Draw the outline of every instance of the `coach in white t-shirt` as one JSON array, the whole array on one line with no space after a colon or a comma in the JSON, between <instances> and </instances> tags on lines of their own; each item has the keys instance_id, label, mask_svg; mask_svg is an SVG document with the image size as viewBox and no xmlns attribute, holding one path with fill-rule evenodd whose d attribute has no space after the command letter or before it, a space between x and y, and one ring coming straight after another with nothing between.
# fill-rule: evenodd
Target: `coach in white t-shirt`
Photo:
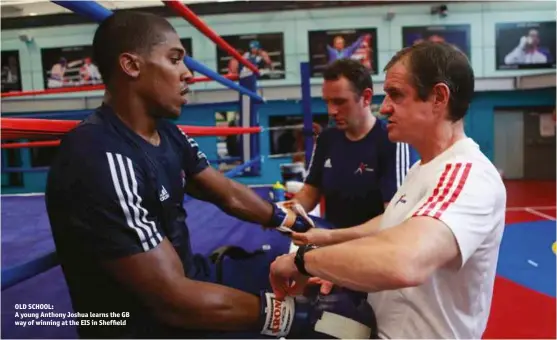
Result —
<instances>
[{"instance_id":1,"label":"coach in white t-shirt","mask_svg":"<svg viewBox=\"0 0 557 340\"><path fill-rule=\"evenodd\" d=\"M422 159L414 164L402 185L382 215L360 226L336 230L314 229L304 234L293 233L294 241L311 244L299 248L298 253L280 256L271 267L271 281L278 296L292 295L305 285L309 276L318 277L350 289L368 292L368 301L376 312L379 335L383 338L481 338L486 326L490 310L499 249L505 221L506 189L497 170L474 141L464 134L463 120L474 93L474 73L465 55L448 44L424 42L402 50L395 55L386 67L385 96L381 112L389 117L388 131L391 141L410 143L419 153ZM288 279L297 283L294 287L289 286Z\"/></svg>"}]
</instances>

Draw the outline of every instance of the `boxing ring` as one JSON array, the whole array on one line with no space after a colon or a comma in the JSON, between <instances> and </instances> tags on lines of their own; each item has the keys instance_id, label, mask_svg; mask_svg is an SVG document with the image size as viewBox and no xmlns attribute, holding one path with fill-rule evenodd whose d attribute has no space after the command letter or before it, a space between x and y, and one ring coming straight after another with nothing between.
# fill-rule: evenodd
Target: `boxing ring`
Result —
<instances>
[{"instance_id":1,"label":"boxing ring","mask_svg":"<svg viewBox=\"0 0 557 340\"><path fill-rule=\"evenodd\" d=\"M35 310L64 314L73 312L67 287L57 258L51 233L43 194L24 194L20 195L2 195L2 338L77 338L76 327L54 316L35 320L31 326L30 319L17 316L17 312L31 312L22 308L35 306L43 309ZM290 239L275 231L264 230L260 225L243 222L223 213L215 206L186 196L183 202L188 213L187 222L190 232L193 251L197 257L206 260L211 277L217 276L226 285L247 291L256 291L256 287L268 284L268 263L276 257L289 251L291 246ZM223 76L188 56L183 59L188 68L204 76L193 78L192 83L214 81L239 92L240 126L235 128L206 127L179 125L182 130L192 137L242 135L242 164L223 174L230 178L240 175L255 175L259 174L262 158L259 152L259 134L263 130L258 124L257 106L266 101L257 92L257 68L246 60L199 19L189 8L177 1L163 1L167 5L246 67L240 76ZM72 117L14 118L1 118L2 130L2 149L21 149L28 151L32 148L50 147L59 145L59 138L78 124L81 117ZM80 15L100 22L112 12L95 2L69 1L51 1ZM306 162L310 159L313 142L309 87L309 65L303 63L302 70L307 76L303 99ZM78 87L60 88L37 91L27 91L3 93L1 99L103 90L104 84ZM2 167L2 174L47 172L49 167ZM267 200L270 196L270 186L253 189L258 194ZM227 255L223 256L223 249L228 249ZM222 264L215 269L214 262Z\"/></svg>"}]
</instances>

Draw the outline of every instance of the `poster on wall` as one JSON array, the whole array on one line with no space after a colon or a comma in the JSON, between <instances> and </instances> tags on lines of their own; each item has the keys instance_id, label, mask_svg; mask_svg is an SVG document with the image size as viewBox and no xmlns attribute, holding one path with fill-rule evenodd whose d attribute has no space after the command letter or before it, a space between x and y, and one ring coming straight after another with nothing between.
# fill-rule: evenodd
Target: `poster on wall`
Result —
<instances>
[{"instance_id":1,"label":"poster on wall","mask_svg":"<svg viewBox=\"0 0 557 340\"><path fill-rule=\"evenodd\" d=\"M1 91L2 93L6 92L21 91L22 89L20 64L19 51L1 51Z\"/></svg>"},{"instance_id":2,"label":"poster on wall","mask_svg":"<svg viewBox=\"0 0 557 340\"><path fill-rule=\"evenodd\" d=\"M192 39L190 38L181 38L180 41L185 50L187 55L193 58L194 58L192 43Z\"/></svg>"},{"instance_id":3,"label":"poster on wall","mask_svg":"<svg viewBox=\"0 0 557 340\"><path fill-rule=\"evenodd\" d=\"M377 74L377 36L375 28L362 28L360 29L352 29L332 30L312 31L308 32L309 54L310 70L311 77L321 77L326 66L330 63L341 58L348 58L359 61L369 69L372 74Z\"/></svg>"},{"instance_id":4,"label":"poster on wall","mask_svg":"<svg viewBox=\"0 0 557 340\"><path fill-rule=\"evenodd\" d=\"M548 22L528 22L500 23L496 24L496 36L495 40L496 48L496 66L497 70L533 69L554 69L556 65L555 63L556 49L556 21Z\"/></svg>"},{"instance_id":5,"label":"poster on wall","mask_svg":"<svg viewBox=\"0 0 557 340\"><path fill-rule=\"evenodd\" d=\"M43 72L44 84L45 89L82 86L102 84L103 81L97 66L92 61L92 46L71 46L67 47L42 49L41 54Z\"/></svg>"},{"instance_id":6,"label":"poster on wall","mask_svg":"<svg viewBox=\"0 0 557 340\"><path fill-rule=\"evenodd\" d=\"M470 25L437 25L433 26L410 26L402 28L403 43L403 47L411 46L424 41L441 42L445 42L453 45L467 55L468 59L471 59Z\"/></svg>"},{"instance_id":7,"label":"poster on wall","mask_svg":"<svg viewBox=\"0 0 557 340\"><path fill-rule=\"evenodd\" d=\"M181 38L180 41L186 52L186 56L187 55L195 59L193 52L192 41L192 39L190 38ZM190 69L190 73L191 72L193 76L195 73L194 71Z\"/></svg>"},{"instance_id":8,"label":"poster on wall","mask_svg":"<svg viewBox=\"0 0 557 340\"><path fill-rule=\"evenodd\" d=\"M283 33L265 33L263 34L251 34L241 35L221 36L229 45L236 49L238 53L258 67L260 71L260 75L259 79L285 79L285 66L284 43ZM220 74L238 75L240 71L248 70L234 58L221 48L217 47L217 56L218 70Z\"/></svg>"}]
</instances>

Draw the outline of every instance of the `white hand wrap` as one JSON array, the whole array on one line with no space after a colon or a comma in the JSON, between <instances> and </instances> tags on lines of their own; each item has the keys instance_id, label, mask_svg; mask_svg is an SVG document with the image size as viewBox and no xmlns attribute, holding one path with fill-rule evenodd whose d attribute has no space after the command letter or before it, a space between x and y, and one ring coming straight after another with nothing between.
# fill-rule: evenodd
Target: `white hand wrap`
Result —
<instances>
[{"instance_id":1,"label":"white hand wrap","mask_svg":"<svg viewBox=\"0 0 557 340\"><path fill-rule=\"evenodd\" d=\"M300 216L308 223L313 227L315 227L313 220L309 216L305 210L302 205L295 201L284 201L282 202L277 202L276 204L286 215L285 219L282 221L281 226L275 229L282 232L291 233L293 232L290 228L294 223L296 216ZM293 217L291 213L295 213Z\"/></svg>"}]
</instances>

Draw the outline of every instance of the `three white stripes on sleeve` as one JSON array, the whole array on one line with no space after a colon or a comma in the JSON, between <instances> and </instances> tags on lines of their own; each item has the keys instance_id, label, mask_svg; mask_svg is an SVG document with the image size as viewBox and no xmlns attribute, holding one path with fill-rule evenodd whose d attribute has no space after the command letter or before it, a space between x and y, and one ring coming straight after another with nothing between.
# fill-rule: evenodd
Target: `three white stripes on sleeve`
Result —
<instances>
[{"instance_id":1,"label":"three white stripes on sleeve","mask_svg":"<svg viewBox=\"0 0 557 340\"><path fill-rule=\"evenodd\" d=\"M157 228L154 222L147 219L148 212L142 205L142 199L138 192L138 186L132 162L130 159L119 154L115 154L108 152L106 153L113 185L115 190L121 207L126 219L127 225L136 232L144 251L147 251L155 247L162 241L162 237Z\"/></svg>"},{"instance_id":2,"label":"three white stripes on sleeve","mask_svg":"<svg viewBox=\"0 0 557 340\"><path fill-rule=\"evenodd\" d=\"M410 162L410 154L409 145L405 143L396 143L396 177L397 189L401 186L408 171L411 165Z\"/></svg>"}]
</instances>

